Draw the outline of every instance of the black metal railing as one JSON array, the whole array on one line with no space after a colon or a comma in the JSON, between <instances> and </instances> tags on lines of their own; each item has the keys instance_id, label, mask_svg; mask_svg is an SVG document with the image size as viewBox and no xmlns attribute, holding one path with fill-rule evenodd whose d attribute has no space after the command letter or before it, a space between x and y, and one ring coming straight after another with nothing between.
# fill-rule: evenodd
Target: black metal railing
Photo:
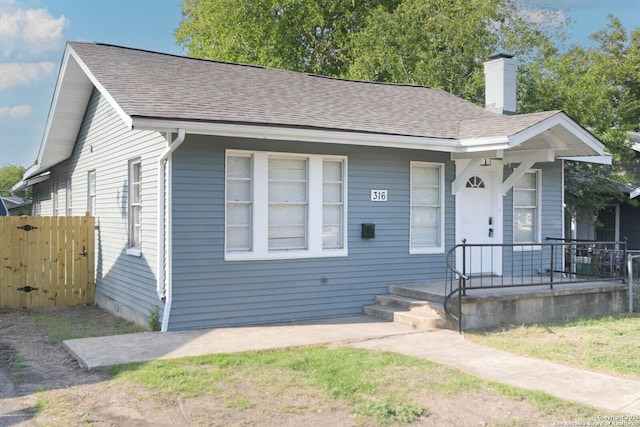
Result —
<instances>
[{"instance_id":1,"label":"black metal railing","mask_svg":"<svg viewBox=\"0 0 640 427\"><path fill-rule=\"evenodd\" d=\"M447 274L444 308L446 313L457 321L459 332L462 327L462 298L467 296L468 291L486 289L537 286L548 286L551 290L555 286L572 283L617 280L626 281L626 241L593 241L547 238L544 243L492 244L470 244L465 241L449 250L446 256ZM450 302L454 297L458 303L454 314Z\"/></svg>"}]
</instances>

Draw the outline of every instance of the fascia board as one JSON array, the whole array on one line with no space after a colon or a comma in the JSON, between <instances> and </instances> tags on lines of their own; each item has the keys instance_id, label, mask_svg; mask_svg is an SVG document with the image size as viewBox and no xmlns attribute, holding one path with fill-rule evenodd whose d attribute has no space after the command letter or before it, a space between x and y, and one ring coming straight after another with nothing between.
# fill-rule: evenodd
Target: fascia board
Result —
<instances>
[{"instance_id":1,"label":"fascia board","mask_svg":"<svg viewBox=\"0 0 640 427\"><path fill-rule=\"evenodd\" d=\"M605 153L604 155L598 156L591 156L569 157L559 157L560 159L565 160L577 161L582 162L600 164L607 165L611 165L613 156L611 154Z\"/></svg>"},{"instance_id":2,"label":"fascia board","mask_svg":"<svg viewBox=\"0 0 640 427\"><path fill-rule=\"evenodd\" d=\"M399 148L448 152L457 152L461 150L459 140L453 139L404 136L383 134L294 128L253 125L217 123L185 122L187 121L140 118L133 118L133 129L148 130L160 130L175 131L175 129L185 128L185 133L261 139L356 145L365 146Z\"/></svg>"},{"instance_id":3,"label":"fascia board","mask_svg":"<svg viewBox=\"0 0 640 427\"><path fill-rule=\"evenodd\" d=\"M122 108L115 100L112 96L93 74L87 65L83 62L75 51L69 46L69 51L70 53L95 87L108 102L124 122L129 129L131 129L133 120Z\"/></svg>"},{"instance_id":4,"label":"fascia board","mask_svg":"<svg viewBox=\"0 0 640 427\"><path fill-rule=\"evenodd\" d=\"M29 178L45 171L56 164L66 159L71 152L75 143L75 136L71 137L65 134L69 127L68 123L61 124L62 116L66 120L70 120L75 124L71 128L79 127L85 112L85 106L80 103L76 106L78 110L71 113L67 111L60 113L64 108L65 98L79 96L88 98L90 93L88 88L78 87L78 82L69 81L71 74L81 72L86 76L85 82L87 86L92 85L97 88L130 129L132 120L115 101L71 47L67 45L61 63L47 120L36 163L25 172L25 178ZM83 109L81 113L79 108Z\"/></svg>"},{"instance_id":5,"label":"fascia board","mask_svg":"<svg viewBox=\"0 0 640 427\"><path fill-rule=\"evenodd\" d=\"M605 148L601 142L585 129L578 124L564 113L560 111L558 114L543 120L509 137L510 143L510 148L516 147L533 138L556 126L561 126L594 151L600 155L604 154Z\"/></svg>"}]
</instances>

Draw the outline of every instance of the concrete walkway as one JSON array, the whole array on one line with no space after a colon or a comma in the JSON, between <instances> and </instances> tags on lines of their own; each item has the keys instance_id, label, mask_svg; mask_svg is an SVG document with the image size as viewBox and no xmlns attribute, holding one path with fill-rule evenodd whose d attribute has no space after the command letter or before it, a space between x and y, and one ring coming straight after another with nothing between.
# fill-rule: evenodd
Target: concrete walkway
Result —
<instances>
[{"instance_id":1,"label":"concrete walkway","mask_svg":"<svg viewBox=\"0 0 640 427\"><path fill-rule=\"evenodd\" d=\"M559 397L610 411L640 415L640 381L625 379L573 368L558 364L520 356L475 344L456 332L447 330L428 331L415 329L408 325L379 321L365 315L308 322L275 325L216 329L211 330L159 333L154 332L70 340L65 341L64 345L88 370L117 364L218 353L228 353L318 344L349 345L353 347L398 352L454 367L478 377L528 389L541 390Z\"/></svg>"}]
</instances>

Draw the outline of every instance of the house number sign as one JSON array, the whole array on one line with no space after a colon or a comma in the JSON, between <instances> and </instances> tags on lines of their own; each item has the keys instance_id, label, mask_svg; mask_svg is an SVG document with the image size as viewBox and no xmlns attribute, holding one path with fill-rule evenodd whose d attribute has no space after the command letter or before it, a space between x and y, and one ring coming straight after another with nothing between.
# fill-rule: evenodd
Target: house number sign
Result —
<instances>
[{"instance_id":1,"label":"house number sign","mask_svg":"<svg viewBox=\"0 0 640 427\"><path fill-rule=\"evenodd\" d=\"M385 202L388 200L387 195L387 190L371 190L371 201L374 202Z\"/></svg>"}]
</instances>

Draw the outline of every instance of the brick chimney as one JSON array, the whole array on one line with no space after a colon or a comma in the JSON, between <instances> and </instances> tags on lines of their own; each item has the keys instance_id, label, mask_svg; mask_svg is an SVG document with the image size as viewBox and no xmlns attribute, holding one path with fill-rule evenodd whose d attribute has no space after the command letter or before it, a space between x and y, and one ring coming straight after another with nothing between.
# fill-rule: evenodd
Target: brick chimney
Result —
<instances>
[{"instance_id":1,"label":"brick chimney","mask_svg":"<svg viewBox=\"0 0 640 427\"><path fill-rule=\"evenodd\" d=\"M485 81L485 109L498 114L516 114L516 61L513 59L513 55L503 54L498 54L491 57L484 63Z\"/></svg>"}]
</instances>

